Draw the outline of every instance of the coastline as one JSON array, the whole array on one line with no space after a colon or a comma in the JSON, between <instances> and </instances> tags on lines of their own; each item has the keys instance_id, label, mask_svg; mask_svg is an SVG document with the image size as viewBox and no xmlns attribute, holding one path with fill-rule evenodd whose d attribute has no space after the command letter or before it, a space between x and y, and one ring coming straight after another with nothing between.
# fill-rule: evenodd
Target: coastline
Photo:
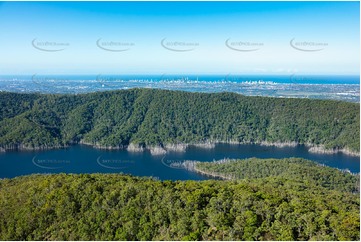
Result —
<instances>
[{"instance_id":1,"label":"coastline","mask_svg":"<svg viewBox=\"0 0 361 242\"><path fill-rule=\"evenodd\" d=\"M213 178L218 178L224 180L234 180L237 178L221 175L219 173L213 172L207 172L200 170L196 168L193 168L195 169L191 171L195 172L198 173L198 174Z\"/></svg>"},{"instance_id":2,"label":"coastline","mask_svg":"<svg viewBox=\"0 0 361 242\"><path fill-rule=\"evenodd\" d=\"M355 152L348 149L349 148L337 149L327 149L323 146L317 146L313 145L312 147L310 144L308 151L308 152L312 153L325 154L333 154L342 153L351 156L356 156L360 157L360 153Z\"/></svg>"},{"instance_id":3,"label":"coastline","mask_svg":"<svg viewBox=\"0 0 361 242\"><path fill-rule=\"evenodd\" d=\"M187 160L182 163L176 164L177 167L182 167L182 168L191 172L198 173L198 174L212 178L218 178L224 180L236 180L238 179L235 174L223 174L218 172L212 171L208 171L202 170L198 168L197 167L198 164L202 164L203 162L192 160ZM222 164L227 163L238 160L236 159L224 159L220 160L216 160L205 163L209 163ZM359 175L359 173L353 173L348 169L341 169L336 167L332 167L330 168L336 169L341 172L348 173L355 176ZM315 162L314 163L316 166L325 167L326 165Z\"/></svg>"},{"instance_id":4,"label":"coastline","mask_svg":"<svg viewBox=\"0 0 361 242\"><path fill-rule=\"evenodd\" d=\"M323 146L325 145L317 145L308 143L304 144L293 141L287 142L271 142L267 141L253 142L238 142L233 140L223 141L218 141L208 140L203 142L193 143L180 143L176 144L172 143L168 143L163 145L155 145L143 146L139 144L131 143L129 145L109 146L100 145L96 143L90 143L82 140L79 142L75 142L69 145L56 145L54 146L46 145L34 147L23 145L24 144L14 145L0 146L0 153L4 153L8 151L27 151L40 150L63 149L75 144L85 145L90 146L96 149L111 150L126 150L130 152L143 152L147 150L154 156L167 154L169 152L186 152L187 147L193 146L198 148L202 148L207 150L215 148L216 144L229 144L234 145L251 144L264 146L268 147L273 146L278 148L291 147L295 147L299 145L303 145L308 148L308 152L312 153L321 154L334 154L341 153L346 155L360 157L360 153L351 150L347 148L338 149L328 149Z\"/></svg>"},{"instance_id":5,"label":"coastline","mask_svg":"<svg viewBox=\"0 0 361 242\"><path fill-rule=\"evenodd\" d=\"M5 153L9 151L33 151L48 150L59 149L63 149L69 147L69 145L53 145L55 146L43 145L34 147L25 145L24 144L20 144L18 145L9 145L1 146L0 149L0 153Z\"/></svg>"},{"instance_id":6,"label":"coastline","mask_svg":"<svg viewBox=\"0 0 361 242\"><path fill-rule=\"evenodd\" d=\"M179 166L181 166L185 169L189 171L193 172L206 176L213 178L218 178L224 180L233 180L237 179L235 177L227 176L222 175L216 172L208 172L201 170L196 167L198 163L201 163L198 161L193 161L189 160L184 162Z\"/></svg>"}]
</instances>

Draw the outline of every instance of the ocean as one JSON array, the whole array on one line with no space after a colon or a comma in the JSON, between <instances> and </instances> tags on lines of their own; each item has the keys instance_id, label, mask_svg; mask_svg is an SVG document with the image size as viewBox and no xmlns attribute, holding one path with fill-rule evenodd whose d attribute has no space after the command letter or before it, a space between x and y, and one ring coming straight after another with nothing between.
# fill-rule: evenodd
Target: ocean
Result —
<instances>
[{"instance_id":1,"label":"ocean","mask_svg":"<svg viewBox=\"0 0 361 242\"><path fill-rule=\"evenodd\" d=\"M153 75L42 75L33 74L35 75L28 75L16 76L6 75L0 76L0 91L16 92L23 93L33 92L44 93L53 93L76 94L110 90L115 90L135 88L155 88L171 90L177 90L193 92L233 92L251 96L264 96L294 98L305 98L328 99L339 100L353 102L360 102L360 80L359 76L340 76L302 75L298 74L284 75L234 75L230 74L222 75L169 75L165 74Z\"/></svg>"}]
</instances>

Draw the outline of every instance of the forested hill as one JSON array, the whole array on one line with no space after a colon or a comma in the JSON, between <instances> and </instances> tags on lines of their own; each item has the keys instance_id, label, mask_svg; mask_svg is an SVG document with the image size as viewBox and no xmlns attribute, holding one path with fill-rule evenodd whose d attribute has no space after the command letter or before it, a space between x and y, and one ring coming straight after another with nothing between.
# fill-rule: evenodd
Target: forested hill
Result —
<instances>
[{"instance_id":1,"label":"forested hill","mask_svg":"<svg viewBox=\"0 0 361 242\"><path fill-rule=\"evenodd\" d=\"M320 146L327 149L344 150L359 153L360 112L358 104L338 101L324 100L274 98L266 97L252 97L231 93L215 93L211 94L149 89L130 89L132 90L113 91L74 95L28 94L21 94L0 92L0 146L6 149L17 148L42 148L59 147L79 142L106 147L123 147L132 144L143 146L163 146L167 144L194 143L208 141L252 142L295 142Z\"/></svg>"},{"instance_id":2,"label":"forested hill","mask_svg":"<svg viewBox=\"0 0 361 242\"><path fill-rule=\"evenodd\" d=\"M55 175L36 175L0 180L0 240L237 240L304 240L360 240L359 195L327 189L304 181L293 181L292 176L288 179L276 177L248 180L226 181L163 181L112 174L96 174L72 175L59 174Z\"/></svg>"}]
</instances>

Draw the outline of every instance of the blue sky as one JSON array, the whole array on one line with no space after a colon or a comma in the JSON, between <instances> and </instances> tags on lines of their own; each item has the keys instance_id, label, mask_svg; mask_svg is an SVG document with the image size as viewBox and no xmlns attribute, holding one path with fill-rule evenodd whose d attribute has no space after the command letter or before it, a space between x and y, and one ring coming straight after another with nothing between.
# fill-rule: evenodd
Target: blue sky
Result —
<instances>
[{"instance_id":1,"label":"blue sky","mask_svg":"<svg viewBox=\"0 0 361 242\"><path fill-rule=\"evenodd\" d=\"M359 74L360 33L359 18L359 2L127 2L1 2L0 7L0 74L158 74L162 73L185 74L287 74L292 73L315 74Z\"/></svg>"}]
</instances>

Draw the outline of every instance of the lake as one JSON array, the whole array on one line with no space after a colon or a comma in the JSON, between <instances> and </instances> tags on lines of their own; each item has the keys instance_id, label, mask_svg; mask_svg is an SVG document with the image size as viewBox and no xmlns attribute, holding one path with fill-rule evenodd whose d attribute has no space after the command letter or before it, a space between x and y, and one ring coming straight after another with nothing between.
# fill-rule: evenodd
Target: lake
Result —
<instances>
[{"instance_id":1,"label":"lake","mask_svg":"<svg viewBox=\"0 0 361 242\"><path fill-rule=\"evenodd\" d=\"M360 172L360 158L358 157L345 155L340 153L336 154L321 154L309 153L306 147L302 145L295 147L287 147L281 148L270 146L235 144L216 144L215 148L211 149L189 146L185 152L170 152L165 155L156 156L152 156L149 151L139 152L129 152L125 150L115 150L111 151L95 149L89 146L81 145L77 145L64 149L40 151L13 151L4 153L0 153L0 178L11 178L16 176L25 175L36 173L118 173L131 174L137 176L150 176L158 178L162 180L203 180L209 178L186 170L169 167L171 163L186 160L211 161L226 158L248 158L252 157L263 158L277 158L300 157L341 169L348 169L354 173Z\"/></svg>"}]
</instances>

